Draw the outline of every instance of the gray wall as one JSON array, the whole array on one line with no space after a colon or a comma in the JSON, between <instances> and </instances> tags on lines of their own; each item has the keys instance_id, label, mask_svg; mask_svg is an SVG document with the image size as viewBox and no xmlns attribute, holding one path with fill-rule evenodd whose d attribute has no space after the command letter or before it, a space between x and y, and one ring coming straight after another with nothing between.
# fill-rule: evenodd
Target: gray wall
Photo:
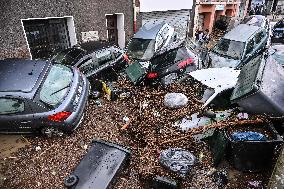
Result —
<instances>
[{"instance_id":1,"label":"gray wall","mask_svg":"<svg viewBox=\"0 0 284 189\"><path fill-rule=\"evenodd\" d=\"M0 59L7 58L28 58L29 55L23 29L21 23L21 19L34 18L54 17L73 16L74 18L76 32L78 43L81 39L81 32L92 31L99 31L99 37L107 39L106 28L105 14L124 13L126 42L133 34L133 15L132 0L67 0L69 1L61 0L0 0Z\"/></svg>"}]
</instances>

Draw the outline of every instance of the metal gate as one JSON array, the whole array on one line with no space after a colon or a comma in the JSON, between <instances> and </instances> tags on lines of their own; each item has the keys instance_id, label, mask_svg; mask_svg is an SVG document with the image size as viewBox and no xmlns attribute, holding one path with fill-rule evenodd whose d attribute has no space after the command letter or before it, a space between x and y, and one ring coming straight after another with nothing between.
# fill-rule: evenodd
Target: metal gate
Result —
<instances>
[{"instance_id":1,"label":"metal gate","mask_svg":"<svg viewBox=\"0 0 284 189\"><path fill-rule=\"evenodd\" d=\"M186 38L187 33L189 25L190 17L190 10L170 10L166 11L162 11L146 12L142 12L142 24L144 24L147 22L153 22L155 21L157 23L161 22L165 22L169 24L170 26L174 27L179 36L179 38Z\"/></svg>"},{"instance_id":2,"label":"metal gate","mask_svg":"<svg viewBox=\"0 0 284 189\"><path fill-rule=\"evenodd\" d=\"M41 19L27 20L23 20L24 29L26 34L31 54L33 59L44 59L49 57L54 51L61 50L65 49L70 47L70 40L68 32L67 24L67 20L64 18L57 18L55 19Z\"/></svg>"}]
</instances>

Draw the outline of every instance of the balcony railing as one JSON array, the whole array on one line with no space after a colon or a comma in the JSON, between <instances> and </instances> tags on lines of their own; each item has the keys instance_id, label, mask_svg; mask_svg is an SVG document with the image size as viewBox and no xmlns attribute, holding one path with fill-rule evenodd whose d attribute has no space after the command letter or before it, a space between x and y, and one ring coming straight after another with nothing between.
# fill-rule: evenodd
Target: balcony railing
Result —
<instances>
[{"instance_id":1,"label":"balcony railing","mask_svg":"<svg viewBox=\"0 0 284 189\"><path fill-rule=\"evenodd\" d=\"M199 3L202 4L232 4L240 2L242 0L199 0Z\"/></svg>"}]
</instances>

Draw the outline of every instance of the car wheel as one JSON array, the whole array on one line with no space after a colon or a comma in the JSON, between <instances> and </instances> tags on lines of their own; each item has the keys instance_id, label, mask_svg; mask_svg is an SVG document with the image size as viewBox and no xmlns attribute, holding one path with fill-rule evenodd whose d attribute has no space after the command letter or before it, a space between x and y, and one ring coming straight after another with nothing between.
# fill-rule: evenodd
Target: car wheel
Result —
<instances>
[{"instance_id":1,"label":"car wheel","mask_svg":"<svg viewBox=\"0 0 284 189\"><path fill-rule=\"evenodd\" d=\"M79 179L76 175L70 174L72 175L67 176L64 181L64 185L68 188L72 187L76 184L78 183Z\"/></svg>"}]
</instances>

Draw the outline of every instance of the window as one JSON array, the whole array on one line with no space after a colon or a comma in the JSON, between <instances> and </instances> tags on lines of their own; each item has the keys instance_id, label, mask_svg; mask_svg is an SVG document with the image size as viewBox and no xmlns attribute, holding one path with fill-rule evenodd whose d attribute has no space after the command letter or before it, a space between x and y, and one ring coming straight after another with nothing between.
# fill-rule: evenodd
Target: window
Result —
<instances>
[{"instance_id":1,"label":"window","mask_svg":"<svg viewBox=\"0 0 284 189\"><path fill-rule=\"evenodd\" d=\"M260 31L262 32L258 32L255 37L255 44L259 44L265 36L265 35L264 31Z\"/></svg>"},{"instance_id":2,"label":"window","mask_svg":"<svg viewBox=\"0 0 284 189\"><path fill-rule=\"evenodd\" d=\"M0 115L6 114L19 113L24 111L24 102L17 99L5 98L0 98Z\"/></svg>"},{"instance_id":3,"label":"window","mask_svg":"<svg viewBox=\"0 0 284 189\"><path fill-rule=\"evenodd\" d=\"M217 54L222 56L237 60L241 59L244 49L244 44L243 42L235 41L223 38L215 45L212 51Z\"/></svg>"},{"instance_id":4,"label":"window","mask_svg":"<svg viewBox=\"0 0 284 189\"><path fill-rule=\"evenodd\" d=\"M90 73L94 70L99 67L98 60L96 58L92 59L92 57L89 57L85 60L78 66L80 71L88 77Z\"/></svg>"},{"instance_id":5,"label":"window","mask_svg":"<svg viewBox=\"0 0 284 189\"><path fill-rule=\"evenodd\" d=\"M58 104L63 101L64 98L69 90L73 77L73 73L70 68L67 67L63 65L57 64L51 67L50 71L47 76L45 81L44 82L40 91L40 100L45 103L54 106Z\"/></svg>"},{"instance_id":6,"label":"window","mask_svg":"<svg viewBox=\"0 0 284 189\"><path fill-rule=\"evenodd\" d=\"M127 52L129 56L130 57L134 59L139 59L148 60L153 56L155 51L154 52L155 44L155 40L147 39L133 38L129 44Z\"/></svg>"},{"instance_id":7,"label":"window","mask_svg":"<svg viewBox=\"0 0 284 189\"><path fill-rule=\"evenodd\" d=\"M247 44L246 51L246 55L251 53L253 51L254 47L254 40L252 37L252 40L251 38Z\"/></svg>"},{"instance_id":8,"label":"window","mask_svg":"<svg viewBox=\"0 0 284 189\"><path fill-rule=\"evenodd\" d=\"M162 54L154 58L151 62L153 67L151 68L156 69L158 69L156 70L162 69L175 61L176 56L177 52L177 49L170 51Z\"/></svg>"},{"instance_id":9,"label":"window","mask_svg":"<svg viewBox=\"0 0 284 189\"><path fill-rule=\"evenodd\" d=\"M112 54L109 50L104 50L102 51L101 51L96 54L96 58L98 59L98 63L100 66L106 64L108 62L113 60L114 58Z\"/></svg>"}]
</instances>

